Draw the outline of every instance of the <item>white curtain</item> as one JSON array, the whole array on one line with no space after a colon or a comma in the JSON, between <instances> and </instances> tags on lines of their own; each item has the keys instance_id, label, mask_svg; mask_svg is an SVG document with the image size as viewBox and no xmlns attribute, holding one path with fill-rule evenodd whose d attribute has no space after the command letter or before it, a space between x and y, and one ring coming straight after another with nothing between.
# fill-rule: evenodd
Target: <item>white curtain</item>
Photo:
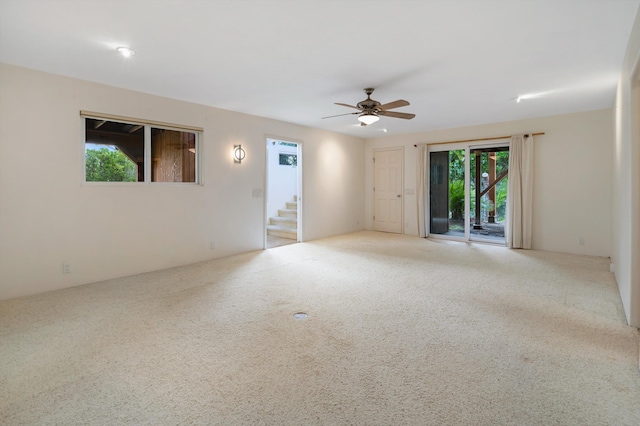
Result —
<instances>
[{"instance_id":1,"label":"white curtain","mask_svg":"<svg viewBox=\"0 0 640 426\"><path fill-rule=\"evenodd\" d=\"M416 147L416 171L417 179L416 192L418 233L420 237L426 237L426 211L425 206L427 178L428 169L427 160L427 148L426 144L418 144Z\"/></svg>"},{"instance_id":2,"label":"white curtain","mask_svg":"<svg viewBox=\"0 0 640 426\"><path fill-rule=\"evenodd\" d=\"M509 164L506 221L505 232L505 242L507 247L529 249L531 248L532 223L533 167L533 136L521 135L513 135L511 141L509 155Z\"/></svg>"}]
</instances>

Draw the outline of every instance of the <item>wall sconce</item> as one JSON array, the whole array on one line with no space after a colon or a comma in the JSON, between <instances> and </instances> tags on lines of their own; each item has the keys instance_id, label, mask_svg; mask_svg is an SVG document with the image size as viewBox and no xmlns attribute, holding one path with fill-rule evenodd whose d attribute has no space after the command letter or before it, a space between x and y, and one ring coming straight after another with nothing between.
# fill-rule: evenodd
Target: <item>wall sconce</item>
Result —
<instances>
[{"instance_id":1,"label":"wall sconce","mask_svg":"<svg viewBox=\"0 0 640 426\"><path fill-rule=\"evenodd\" d=\"M234 145L234 163L241 163L244 158L245 158L246 154L245 150L243 149L242 149L241 145Z\"/></svg>"}]
</instances>

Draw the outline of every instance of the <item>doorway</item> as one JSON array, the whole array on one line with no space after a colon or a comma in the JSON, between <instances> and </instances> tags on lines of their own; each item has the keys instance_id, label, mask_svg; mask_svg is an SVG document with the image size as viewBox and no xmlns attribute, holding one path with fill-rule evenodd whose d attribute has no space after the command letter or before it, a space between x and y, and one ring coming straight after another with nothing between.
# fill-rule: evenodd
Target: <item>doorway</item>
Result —
<instances>
[{"instance_id":1,"label":"doorway","mask_svg":"<svg viewBox=\"0 0 640 426\"><path fill-rule=\"evenodd\" d=\"M505 244L504 230L506 215L506 203L508 180L509 144L495 142L480 145L460 144L446 144L429 147L429 236L441 237L463 241L479 241L500 244Z\"/></svg>"},{"instance_id":2,"label":"doorway","mask_svg":"<svg viewBox=\"0 0 640 426\"><path fill-rule=\"evenodd\" d=\"M301 241L301 175L301 167L302 163L301 152L301 143L271 138L266 138L266 182L264 244L265 249L277 247L296 243Z\"/></svg>"},{"instance_id":3,"label":"doorway","mask_svg":"<svg viewBox=\"0 0 640 426\"><path fill-rule=\"evenodd\" d=\"M403 191L403 148L374 150L374 215L373 219L374 225L374 230L379 231L395 233L402 233L403 229L403 201L402 197Z\"/></svg>"}]
</instances>

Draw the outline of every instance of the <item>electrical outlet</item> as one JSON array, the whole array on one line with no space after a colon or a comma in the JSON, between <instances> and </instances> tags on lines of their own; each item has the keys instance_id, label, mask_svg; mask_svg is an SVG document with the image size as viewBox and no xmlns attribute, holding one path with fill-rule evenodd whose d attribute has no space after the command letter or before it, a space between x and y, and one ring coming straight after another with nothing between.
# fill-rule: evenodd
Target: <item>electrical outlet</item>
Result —
<instances>
[{"instance_id":1,"label":"electrical outlet","mask_svg":"<svg viewBox=\"0 0 640 426\"><path fill-rule=\"evenodd\" d=\"M579 245L583 245L585 244L584 239L583 237L579 237Z\"/></svg>"},{"instance_id":2,"label":"electrical outlet","mask_svg":"<svg viewBox=\"0 0 640 426\"><path fill-rule=\"evenodd\" d=\"M69 263L65 262L63 264L63 274L67 274L71 273L71 265Z\"/></svg>"},{"instance_id":3,"label":"electrical outlet","mask_svg":"<svg viewBox=\"0 0 640 426\"><path fill-rule=\"evenodd\" d=\"M211 241L210 245L210 249L215 249L216 247L216 245L214 241Z\"/></svg>"}]
</instances>

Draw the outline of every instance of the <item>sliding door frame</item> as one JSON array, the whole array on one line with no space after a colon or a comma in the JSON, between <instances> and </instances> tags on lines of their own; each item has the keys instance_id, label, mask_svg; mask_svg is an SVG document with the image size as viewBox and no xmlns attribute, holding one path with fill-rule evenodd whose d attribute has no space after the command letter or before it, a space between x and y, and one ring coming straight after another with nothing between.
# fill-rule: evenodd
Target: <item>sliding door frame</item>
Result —
<instances>
[{"instance_id":1,"label":"sliding door frame","mask_svg":"<svg viewBox=\"0 0 640 426\"><path fill-rule=\"evenodd\" d=\"M475 237L471 239L471 227L469 221L471 211L470 174L471 153L474 149L478 149L492 147L510 147L510 140L498 139L476 142L440 143L430 145L427 143L427 165L429 172L426 174L427 178L426 189L429 193L425 195L426 202L425 211L425 219L427 236L429 238L465 242L478 242L492 244L498 244L494 241ZM458 150L465 149L464 182L465 199L464 216L464 237L436 234L431 234L431 181L430 158L431 152L436 152Z\"/></svg>"},{"instance_id":2,"label":"sliding door frame","mask_svg":"<svg viewBox=\"0 0 640 426\"><path fill-rule=\"evenodd\" d=\"M474 149L492 148L501 148L506 147L510 148L510 140L504 140L500 139L498 140L479 143L471 143L469 146L469 156ZM469 228L469 237L467 241L474 242L480 242L490 244L501 245L505 245L506 241L504 241L501 243L495 241L491 239L478 237L477 235L472 235L470 232L470 225L466 227ZM471 196L470 192L468 193L469 205L470 205ZM470 216L470 210L465 213L469 219ZM468 165L470 169L470 160ZM470 176L469 181L470 183ZM507 195L508 198L508 192Z\"/></svg>"}]
</instances>

